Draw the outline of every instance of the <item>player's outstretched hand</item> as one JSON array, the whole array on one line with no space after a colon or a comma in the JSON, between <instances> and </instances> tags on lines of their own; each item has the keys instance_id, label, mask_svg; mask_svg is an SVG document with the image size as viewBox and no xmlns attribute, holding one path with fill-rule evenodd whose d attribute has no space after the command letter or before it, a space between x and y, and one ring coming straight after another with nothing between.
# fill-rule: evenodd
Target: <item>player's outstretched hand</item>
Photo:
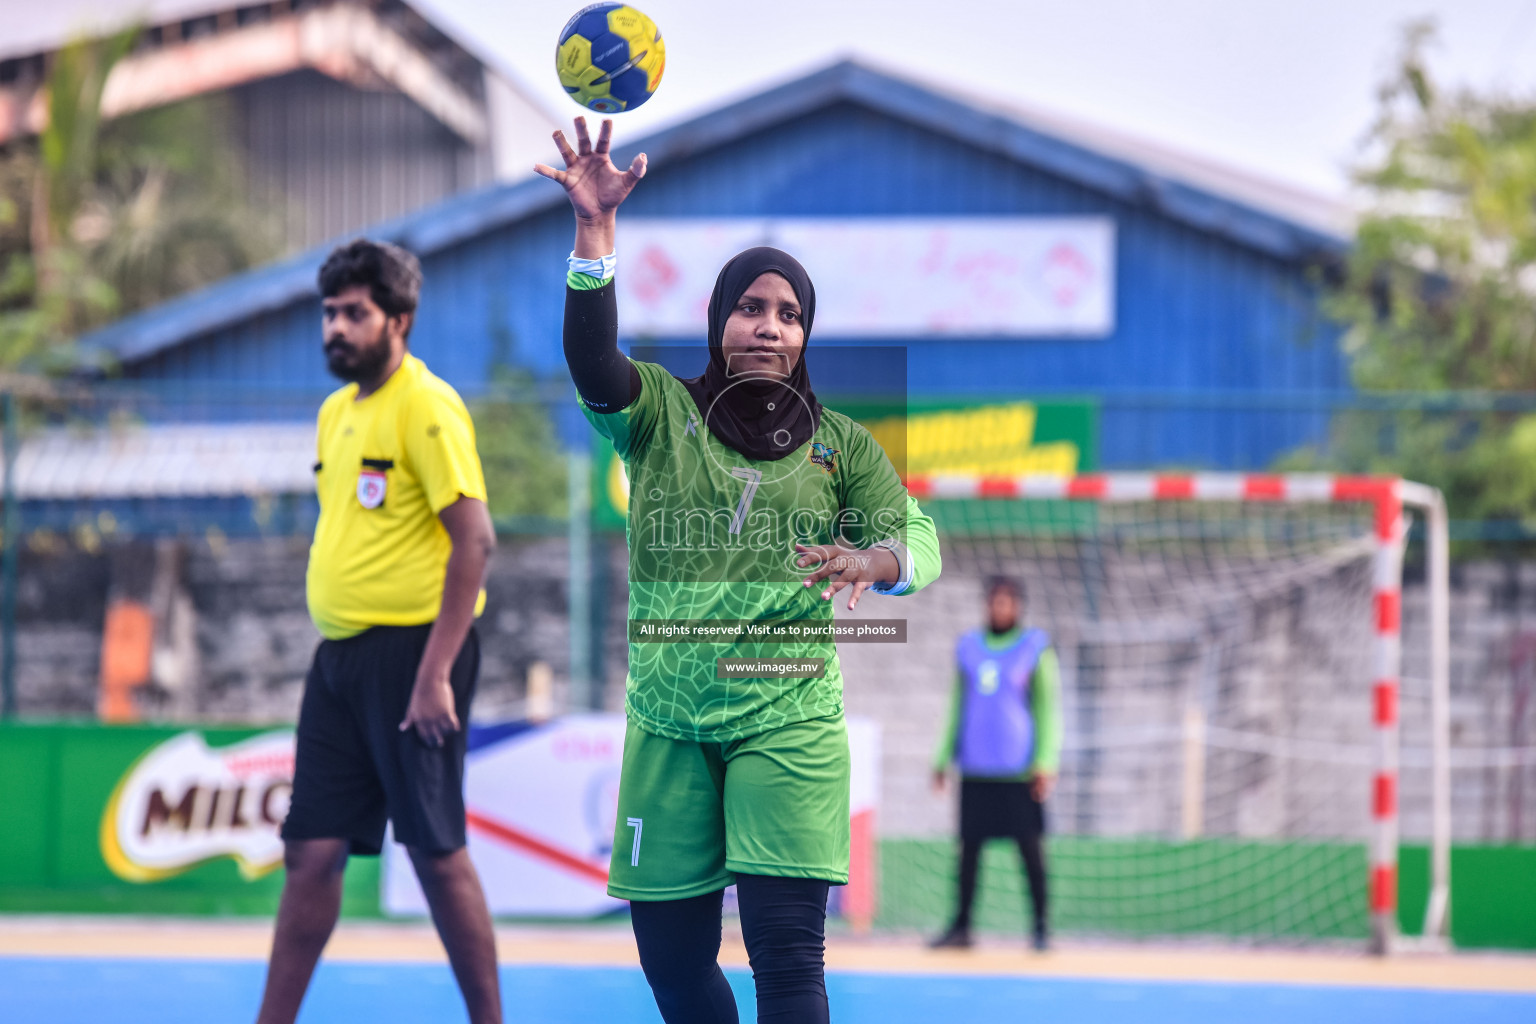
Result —
<instances>
[{"instance_id":1,"label":"player's outstretched hand","mask_svg":"<svg viewBox=\"0 0 1536 1024\"><path fill-rule=\"evenodd\" d=\"M838 591L852 587L847 606L851 611L856 607L862 593L875 583L894 583L900 578L901 568L895 553L886 547L859 549L838 544L806 545L795 543L795 550L798 554L796 565L803 568L819 562L819 566L805 579L804 586L810 587L822 581L827 583L820 595L823 600L831 600Z\"/></svg>"},{"instance_id":2,"label":"player's outstretched hand","mask_svg":"<svg viewBox=\"0 0 1536 1024\"><path fill-rule=\"evenodd\" d=\"M534 168L537 173L556 181L564 187L577 216L586 219L594 219L614 212L645 174L647 163L646 155L642 153L635 157L627 170L621 171L613 163L610 157L612 119L603 119L596 145L592 143L585 118L578 116L574 121L577 148L573 150L563 131L556 131L553 137L565 164L564 171L542 164L536 164Z\"/></svg>"}]
</instances>

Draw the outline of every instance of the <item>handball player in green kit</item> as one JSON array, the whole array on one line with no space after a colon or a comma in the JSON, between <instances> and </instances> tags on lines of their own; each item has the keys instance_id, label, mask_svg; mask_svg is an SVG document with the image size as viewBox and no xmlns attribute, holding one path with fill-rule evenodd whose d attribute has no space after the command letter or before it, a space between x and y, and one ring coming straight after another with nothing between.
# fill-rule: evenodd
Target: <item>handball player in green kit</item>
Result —
<instances>
[{"instance_id":1,"label":"handball player in green kit","mask_svg":"<svg viewBox=\"0 0 1536 1024\"><path fill-rule=\"evenodd\" d=\"M737 884L743 933L755 981L760 1023L828 1021L824 973L824 930L829 886L847 883L849 856L849 753L836 648L830 633L833 596L846 589L851 610L865 592L911 594L938 577L941 562L934 527L907 492L886 454L862 426L817 402L803 354L814 322L816 293L804 268L791 255L765 246L741 252L722 268L708 306L709 361L697 378L678 379L656 364L628 359L617 347L615 212L646 171L643 153L623 172L610 161L611 122L605 121L594 147L583 119L576 119L576 150L556 132L565 169L536 168L564 186L576 214L576 241L568 266L563 348L585 415L621 457L631 485L628 519L631 640L626 707L628 719L609 892L629 901L642 966L667 1024L724 1024L739 1019L731 991L718 965L724 888ZM644 627L713 638L649 642ZM771 624L782 635L766 640L751 630Z\"/></svg>"}]
</instances>

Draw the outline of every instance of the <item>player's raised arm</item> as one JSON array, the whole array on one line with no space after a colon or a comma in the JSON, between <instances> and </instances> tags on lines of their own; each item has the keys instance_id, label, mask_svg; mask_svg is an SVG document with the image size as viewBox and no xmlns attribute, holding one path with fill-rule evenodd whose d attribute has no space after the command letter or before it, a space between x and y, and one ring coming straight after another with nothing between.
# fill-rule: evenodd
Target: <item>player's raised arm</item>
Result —
<instances>
[{"instance_id":1,"label":"player's raised arm","mask_svg":"<svg viewBox=\"0 0 1536 1024\"><path fill-rule=\"evenodd\" d=\"M563 337L565 356L575 385L584 402L596 412L615 412L631 404L641 391L641 377L617 346L617 312L613 286L615 219L617 209L646 172L646 155L637 154L627 170L619 171L610 158L612 120L603 120L595 147L590 137L585 118L575 118L576 147L574 151L562 131L553 134L566 168L562 170L536 163L536 172L563 185L576 217L575 242L568 269L568 285Z\"/></svg>"}]
</instances>

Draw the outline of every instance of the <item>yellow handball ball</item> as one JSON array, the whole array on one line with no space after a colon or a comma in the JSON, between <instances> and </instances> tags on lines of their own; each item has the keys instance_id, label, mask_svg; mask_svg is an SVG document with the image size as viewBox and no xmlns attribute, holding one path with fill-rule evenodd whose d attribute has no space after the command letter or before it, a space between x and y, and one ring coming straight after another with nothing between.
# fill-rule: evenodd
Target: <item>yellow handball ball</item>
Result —
<instances>
[{"instance_id":1,"label":"yellow handball ball","mask_svg":"<svg viewBox=\"0 0 1536 1024\"><path fill-rule=\"evenodd\" d=\"M556 55L557 71L562 85L573 100L589 110L608 115L634 109L648 100L658 87L665 67L665 47L660 32L649 17L630 5L610 2L588 5L570 19L560 34Z\"/></svg>"}]
</instances>

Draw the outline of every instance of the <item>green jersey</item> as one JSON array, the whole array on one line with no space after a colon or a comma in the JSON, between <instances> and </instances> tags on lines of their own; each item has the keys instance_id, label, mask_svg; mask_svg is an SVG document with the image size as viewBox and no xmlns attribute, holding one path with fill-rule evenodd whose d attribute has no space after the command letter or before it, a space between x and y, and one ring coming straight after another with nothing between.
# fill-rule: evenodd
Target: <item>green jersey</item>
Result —
<instances>
[{"instance_id":1,"label":"green jersey","mask_svg":"<svg viewBox=\"0 0 1536 1024\"><path fill-rule=\"evenodd\" d=\"M635 402L615 413L598 413L582 404L587 419L613 443L631 482L628 515L630 648L626 706L630 720L645 731L671 739L725 743L789 724L837 714L842 711L842 681L834 643L826 634L806 639L752 639L744 629L717 643L637 634L637 624L805 624L832 624L832 604L802 582L810 570L795 566L794 543L821 544L841 540L862 547L889 540L904 547L904 593L916 592L939 575L940 559L934 525L908 494L887 456L867 431L846 416L825 408L812 441L779 460L753 460L724 445L708 430L689 391L659 365L635 361L643 386ZM823 675L720 679L719 659L822 660Z\"/></svg>"}]
</instances>

